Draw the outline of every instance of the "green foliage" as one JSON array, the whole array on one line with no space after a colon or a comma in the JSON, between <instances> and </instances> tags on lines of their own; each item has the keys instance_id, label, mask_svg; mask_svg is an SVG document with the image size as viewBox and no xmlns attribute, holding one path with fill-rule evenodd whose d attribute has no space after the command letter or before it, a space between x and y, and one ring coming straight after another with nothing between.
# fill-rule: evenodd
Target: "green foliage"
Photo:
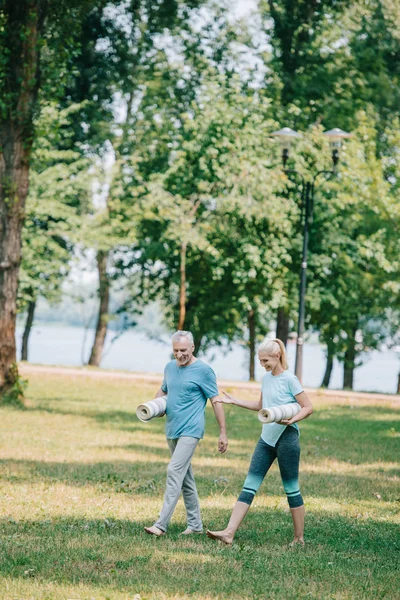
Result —
<instances>
[{"instance_id":1,"label":"green foliage","mask_svg":"<svg viewBox=\"0 0 400 600\"><path fill-rule=\"evenodd\" d=\"M74 245L79 240L82 215L87 212L91 193L92 176L89 171L90 161L76 144L74 150L70 149L71 143L71 119L81 107L75 105L61 111L53 104L43 107L40 119L36 126L36 137L32 157L29 194L27 199L26 214L22 235L23 242L18 295L19 309L24 310L27 304L42 295L50 302L57 302L61 296L63 282L70 271L70 263Z\"/></svg>"},{"instance_id":2,"label":"green foliage","mask_svg":"<svg viewBox=\"0 0 400 600\"><path fill-rule=\"evenodd\" d=\"M273 283L279 279L276 270L279 260L285 257L285 236L290 230L290 223L282 210L285 200L276 196L284 184L279 173L271 170L275 149L268 138L270 130L275 125L269 116L269 104L254 94L243 93L241 81L232 78L229 82L209 71L198 91L198 97L191 102L187 112L180 116L180 126L174 138L171 165L162 177L154 176L148 183L149 192L142 200L142 217L138 228L142 253L139 260L144 273L153 284L153 291L161 294L172 324L177 320L177 292L180 274L180 251L182 244L187 244L187 323L201 341L203 349L210 342L221 342L221 335L231 339L243 332L243 318L253 304L262 304L272 297ZM291 201L286 201L287 210L292 210ZM261 246L255 240L254 235L264 242Z\"/></svg>"},{"instance_id":3,"label":"green foliage","mask_svg":"<svg viewBox=\"0 0 400 600\"><path fill-rule=\"evenodd\" d=\"M399 259L393 252L393 227L397 227L393 212L395 199L391 195L390 185L384 176L384 161L377 155L375 123L368 115L360 113L358 117L359 125L354 134L354 139L346 148L338 178L329 184L329 197L319 196L315 208L315 215L311 237L311 279L309 289L310 321L321 333L321 340L334 346L336 355L343 360L345 353L357 332L356 353L378 347L387 335L389 314L386 309L395 299L393 292L399 279Z\"/></svg>"}]
</instances>

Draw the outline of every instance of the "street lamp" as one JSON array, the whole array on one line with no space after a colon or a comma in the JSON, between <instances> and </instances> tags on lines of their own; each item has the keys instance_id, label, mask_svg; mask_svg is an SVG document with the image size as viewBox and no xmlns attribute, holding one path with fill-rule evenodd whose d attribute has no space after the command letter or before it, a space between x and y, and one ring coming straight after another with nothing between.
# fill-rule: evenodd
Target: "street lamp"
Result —
<instances>
[{"instance_id":1,"label":"street lamp","mask_svg":"<svg viewBox=\"0 0 400 600\"><path fill-rule=\"evenodd\" d=\"M299 294L298 325L296 348L295 373L299 380L302 381L303 361L303 352L305 321L305 302L308 249L309 227L312 217L314 201L315 182L320 175L330 176L336 173L340 155L340 150L344 139L351 137L351 134L337 128L324 132L323 135L328 138L331 145L333 169L320 171L313 177L311 181L305 181L304 176L294 169L287 169L286 166L292 142L301 137L300 134L288 127L285 127L271 134L277 137L281 145L282 151L282 161L285 173L289 174L294 174L300 177L302 182L302 195L305 211L303 227L303 242Z\"/></svg>"},{"instance_id":2,"label":"street lamp","mask_svg":"<svg viewBox=\"0 0 400 600\"><path fill-rule=\"evenodd\" d=\"M286 169L286 165L289 155L290 148L293 142L297 139L303 137L299 133L288 127L284 127L284 128L272 133L272 135L278 137L282 150L282 160L284 168Z\"/></svg>"},{"instance_id":3,"label":"street lamp","mask_svg":"<svg viewBox=\"0 0 400 600\"><path fill-rule=\"evenodd\" d=\"M338 164L340 152L343 141L343 139L350 138L351 134L344 131L338 128L333 129L323 133L324 136L329 139L329 141L332 153L332 161L335 170Z\"/></svg>"}]
</instances>

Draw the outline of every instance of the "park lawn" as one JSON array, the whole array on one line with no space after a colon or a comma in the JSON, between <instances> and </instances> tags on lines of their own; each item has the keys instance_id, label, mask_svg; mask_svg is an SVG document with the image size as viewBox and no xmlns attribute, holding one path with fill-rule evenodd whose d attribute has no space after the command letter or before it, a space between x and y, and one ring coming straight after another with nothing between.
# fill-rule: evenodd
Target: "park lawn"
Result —
<instances>
[{"instance_id":1,"label":"park lawn","mask_svg":"<svg viewBox=\"0 0 400 600\"><path fill-rule=\"evenodd\" d=\"M202 536L178 537L186 525L182 501L178 505L167 536L157 539L145 534L142 527L153 523L161 507L168 454L163 432L163 418L144 424L135 419L135 406L153 397L157 385L117 378L109 379L82 376L38 373L30 375L27 410L0 408L1 461L0 592L1 600L90 600L254 599L400 599L399 557L400 553L400 495L398 459L400 455L400 404L394 400L358 399L355 394L338 400L315 394L313 416L301 424L301 490L306 503L306 548L287 549L292 535L291 521L276 465L270 471L232 547L225 547ZM255 413L229 406L226 410L230 443L228 452L222 456L216 452L217 430L211 407L207 408L206 436L195 453L194 466L205 526L212 529L224 527L242 484L260 429ZM242 397L257 397L254 391L240 391Z\"/></svg>"}]
</instances>

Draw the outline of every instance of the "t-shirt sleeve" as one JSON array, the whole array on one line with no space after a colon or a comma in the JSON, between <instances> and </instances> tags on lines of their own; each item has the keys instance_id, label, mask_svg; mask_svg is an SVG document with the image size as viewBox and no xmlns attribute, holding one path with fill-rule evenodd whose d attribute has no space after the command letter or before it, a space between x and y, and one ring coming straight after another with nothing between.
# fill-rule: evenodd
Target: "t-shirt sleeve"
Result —
<instances>
[{"instance_id":1,"label":"t-shirt sleeve","mask_svg":"<svg viewBox=\"0 0 400 600\"><path fill-rule=\"evenodd\" d=\"M164 393L168 393L167 379L166 374L167 368L165 368L164 371L163 381L161 385L161 388Z\"/></svg>"},{"instance_id":2,"label":"t-shirt sleeve","mask_svg":"<svg viewBox=\"0 0 400 600\"><path fill-rule=\"evenodd\" d=\"M211 367L210 367L204 372L200 386L207 399L208 398L212 398L219 395L215 373Z\"/></svg>"},{"instance_id":3,"label":"t-shirt sleeve","mask_svg":"<svg viewBox=\"0 0 400 600\"><path fill-rule=\"evenodd\" d=\"M294 376L289 379L289 388L292 395L295 396L300 393L304 391L304 390L299 380L296 376Z\"/></svg>"}]
</instances>

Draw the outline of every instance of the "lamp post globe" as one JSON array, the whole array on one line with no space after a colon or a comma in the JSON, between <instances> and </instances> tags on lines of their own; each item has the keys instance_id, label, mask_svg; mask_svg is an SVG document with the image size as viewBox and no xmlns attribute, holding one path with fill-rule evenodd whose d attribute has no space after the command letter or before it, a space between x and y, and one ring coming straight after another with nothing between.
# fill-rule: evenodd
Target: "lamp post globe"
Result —
<instances>
[{"instance_id":1,"label":"lamp post globe","mask_svg":"<svg viewBox=\"0 0 400 600\"><path fill-rule=\"evenodd\" d=\"M282 149L282 161L285 168L289 155L290 148L293 142L297 139L302 137L301 134L288 127L285 127L281 129L270 134L278 139Z\"/></svg>"},{"instance_id":2,"label":"lamp post globe","mask_svg":"<svg viewBox=\"0 0 400 600\"><path fill-rule=\"evenodd\" d=\"M346 132L339 128L335 128L330 130L323 133L323 134L329 141L331 147L332 155L332 160L334 169L338 166L340 152L343 142L343 140L352 137L350 133Z\"/></svg>"}]
</instances>

